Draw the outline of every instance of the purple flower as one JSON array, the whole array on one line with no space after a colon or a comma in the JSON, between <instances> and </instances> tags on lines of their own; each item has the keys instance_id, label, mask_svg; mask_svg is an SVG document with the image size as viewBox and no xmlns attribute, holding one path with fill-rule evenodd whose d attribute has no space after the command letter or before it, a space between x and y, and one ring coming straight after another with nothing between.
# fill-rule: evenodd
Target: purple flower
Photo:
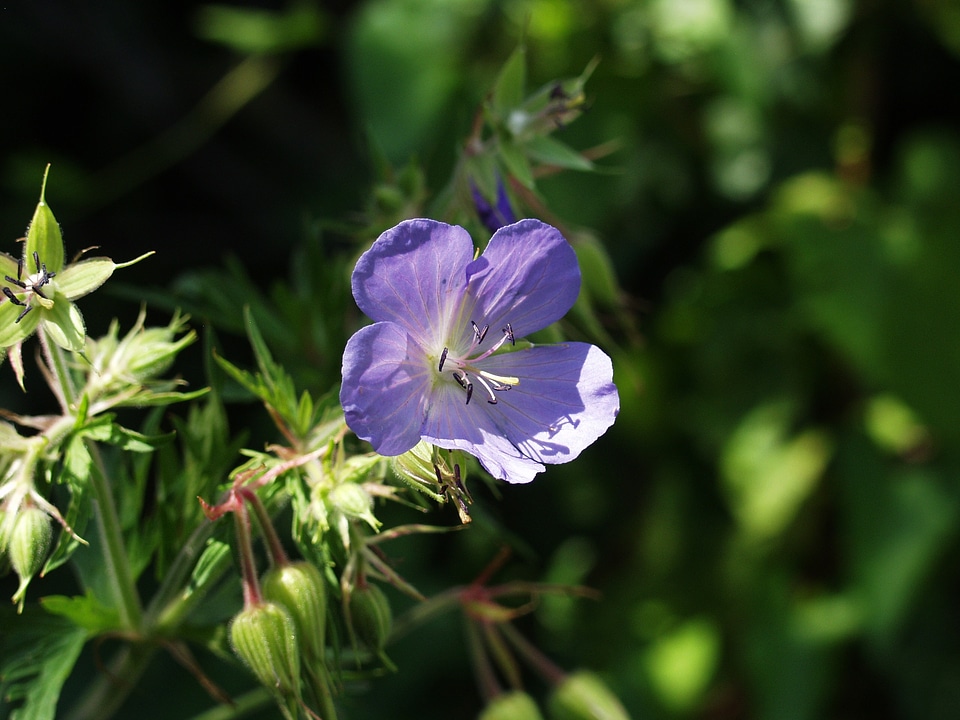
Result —
<instances>
[{"instance_id":1,"label":"purple flower","mask_svg":"<svg viewBox=\"0 0 960 720\"><path fill-rule=\"evenodd\" d=\"M357 262L351 284L357 304L375 322L352 335L343 356L341 400L348 426L383 455L401 455L422 439L437 446L472 453L494 477L516 483L530 482L545 466L572 460L611 426L620 407L609 357L593 345L575 342L518 348L515 341L560 319L571 308L579 293L580 273L574 251L555 228L535 220L523 220L496 231L483 254L477 258L471 238L463 228L425 219L408 220L385 232Z\"/></svg>"}]
</instances>

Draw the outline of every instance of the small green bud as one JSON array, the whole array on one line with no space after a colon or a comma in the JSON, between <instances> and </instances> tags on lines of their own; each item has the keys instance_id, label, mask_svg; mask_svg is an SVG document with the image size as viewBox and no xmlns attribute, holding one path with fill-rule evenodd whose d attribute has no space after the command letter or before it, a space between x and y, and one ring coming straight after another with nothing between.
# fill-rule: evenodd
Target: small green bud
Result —
<instances>
[{"instance_id":1,"label":"small green bud","mask_svg":"<svg viewBox=\"0 0 960 720\"><path fill-rule=\"evenodd\" d=\"M510 691L497 696L490 702L479 716L478 720L542 720L542 716L535 702L528 694L521 691Z\"/></svg>"},{"instance_id":2,"label":"small green bud","mask_svg":"<svg viewBox=\"0 0 960 720\"><path fill-rule=\"evenodd\" d=\"M272 602L265 602L244 609L233 618L229 628L229 638L235 654L248 666L264 686L277 691L284 697L299 697L300 659L295 624L288 611L280 605Z\"/></svg>"},{"instance_id":3,"label":"small green bud","mask_svg":"<svg viewBox=\"0 0 960 720\"><path fill-rule=\"evenodd\" d=\"M261 590L266 599L284 606L289 612L296 626L297 635L304 658L309 662L322 661L324 657L324 649L327 599L325 581L319 570L312 564L304 561L299 561L273 568L265 574L261 582Z\"/></svg>"},{"instance_id":4,"label":"small green bud","mask_svg":"<svg viewBox=\"0 0 960 720\"><path fill-rule=\"evenodd\" d=\"M331 489L328 495L328 501L333 507L345 516L352 519L359 519L364 521L374 529L378 529L380 524L372 512L373 504L373 499L368 491L360 484L353 482L344 482Z\"/></svg>"},{"instance_id":5,"label":"small green bud","mask_svg":"<svg viewBox=\"0 0 960 720\"><path fill-rule=\"evenodd\" d=\"M586 671L579 671L569 675L556 686L548 701L548 712L551 720L629 720L629 716L620 701L597 675Z\"/></svg>"},{"instance_id":6,"label":"small green bud","mask_svg":"<svg viewBox=\"0 0 960 720\"><path fill-rule=\"evenodd\" d=\"M29 506L20 509L14 522L7 541L7 549L11 565L20 578L20 585L13 598L21 610L28 585L34 576L42 569L49 552L53 531L50 517L37 507Z\"/></svg>"},{"instance_id":7,"label":"small green bud","mask_svg":"<svg viewBox=\"0 0 960 720\"><path fill-rule=\"evenodd\" d=\"M360 641L377 654L381 653L391 632L392 626L392 612L388 599L379 587L368 584L362 587L355 587L350 597L349 614L351 626L354 634Z\"/></svg>"}]
</instances>

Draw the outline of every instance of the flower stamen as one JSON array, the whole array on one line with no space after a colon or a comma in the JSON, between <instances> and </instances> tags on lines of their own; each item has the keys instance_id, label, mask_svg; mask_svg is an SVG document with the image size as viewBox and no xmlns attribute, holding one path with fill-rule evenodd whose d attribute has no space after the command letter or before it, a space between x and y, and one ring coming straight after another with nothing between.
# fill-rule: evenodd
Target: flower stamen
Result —
<instances>
[{"instance_id":1,"label":"flower stamen","mask_svg":"<svg viewBox=\"0 0 960 720\"><path fill-rule=\"evenodd\" d=\"M469 404L473 390L473 385L470 381L466 373L462 370L458 370L453 375L455 379L466 392L466 404Z\"/></svg>"},{"instance_id":2,"label":"flower stamen","mask_svg":"<svg viewBox=\"0 0 960 720\"><path fill-rule=\"evenodd\" d=\"M482 329L478 327L476 323L471 320L471 324L473 328L475 335L476 340L476 344L480 344L484 339L489 328L489 325L484 325Z\"/></svg>"},{"instance_id":3,"label":"flower stamen","mask_svg":"<svg viewBox=\"0 0 960 720\"><path fill-rule=\"evenodd\" d=\"M33 251L33 257L36 267L36 273L23 280L23 259L18 260L17 279L6 275L5 280L20 288L27 293L27 298L23 300L19 299L9 287L3 287L1 292L13 303L24 308L14 322L18 324L32 308L32 304L29 300L29 294L34 294L45 300L50 300L40 289L49 283L52 278L56 276L57 272L48 272L45 263L40 263L38 251Z\"/></svg>"}]
</instances>

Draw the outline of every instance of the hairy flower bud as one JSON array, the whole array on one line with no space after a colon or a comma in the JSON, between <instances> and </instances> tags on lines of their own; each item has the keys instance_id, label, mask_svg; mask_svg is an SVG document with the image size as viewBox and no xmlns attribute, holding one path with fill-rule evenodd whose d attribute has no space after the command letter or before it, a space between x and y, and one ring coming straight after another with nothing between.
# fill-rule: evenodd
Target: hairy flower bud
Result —
<instances>
[{"instance_id":1,"label":"hairy flower bud","mask_svg":"<svg viewBox=\"0 0 960 720\"><path fill-rule=\"evenodd\" d=\"M20 579L20 585L13 598L21 608L27 587L32 579L42 568L48 556L53 532L50 517L37 507L30 506L21 508L9 532L7 547L10 563Z\"/></svg>"},{"instance_id":2,"label":"hairy flower bud","mask_svg":"<svg viewBox=\"0 0 960 720\"><path fill-rule=\"evenodd\" d=\"M265 602L244 609L233 618L229 630L229 638L235 654L250 668L264 686L275 690L285 697L299 697L300 658L295 625L288 611L277 603Z\"/></svg>"},{"instance_id":3,"label":"hairy flower bud","mask_svg":"<svg viewBox=\"0 0 960 720\"><path fill-rule=\"evenodd\" d=\"M327 598L325 581L318 569L309 562L300 561L273 568L265 574L261 582L262 595L268 600L280 604L288 610L295 624L297 635L304 658L307 662L322 661L324 654L324 648Z\"/></svg>"},{"instance_id":4,"label":"hairy flower bud","mask_svg":"<svg viewBox=\"0 0 960 720\"><path fill-rule=\"evenodd\" d=\"M548 710L551 720L629 720L629 716L618 699L598 676L586 671L579 671L569 675L556 686L548 701Z\"/></svg>"},{"instance_id":5,"label":"hairy flower bud","mask_svg":"<svg viewBox=\"0 0 960 720\"><path fill-rule=\"evenodd\" d=\"M542 716L534 700L526 693L519 691L510 691L497 696L490 702L479 716L478 720L542 720Z\"/></svg>"},{"instance_id":6,"label":"hairy flower bud","mask_svg":"<svg viewBox=\"0 0 960 720\"><path fill-rule=\"evenodd\" d=\"M362 520L375 529L379 528L380 523L372 513L373 499L368 491L361 485L355 482L343 482L330 490L328 497L330 504L347 518Z\"/></svg>"},{"instance_id":7,"label":"hairy flower bud","mask_svg":"<svg viewBox=\"0 0 960 720\"><path fill-rule=\"evenodd\" d=\"M370 649L376 653L380 653L385 645L392 628L392 612L388 599L379 587L369 584L362 587L355 587L350 597L350 622L354 635Z\"/></svg>"}]
</instances>

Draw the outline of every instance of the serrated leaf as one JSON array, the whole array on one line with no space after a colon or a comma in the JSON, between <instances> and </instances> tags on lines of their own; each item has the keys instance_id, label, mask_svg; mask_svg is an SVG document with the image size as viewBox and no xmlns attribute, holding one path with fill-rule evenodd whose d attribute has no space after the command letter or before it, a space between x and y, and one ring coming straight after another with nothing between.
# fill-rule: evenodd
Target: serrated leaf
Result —
<instances>
[{"instance_id":1,"label":"serrated leaf","mask_svg":"<svg viewBox=\"0 0 960 720\"><path fill-rule=\"evenodd\" d=\"M47 612L67 619L78 627L86 630L90 637L122 627L117 609L106 606L95 597L89 589L85 595L72 597L62 596L48 596L40 599L40 603Z\"/></svg>"},{"instance_id":2,"label":"serrated leaf","mask_svg":"<svg viewBox=\"0 0 960 720\"><path fill-rule=\"evenodd\" d=\"M87 638L87 632L66 619L28 608L17 623L6 617L0 621L5 629L0 641L0 699L18 705L9 715L9 720L53 720L56 716L57 705L63 685L73 668Z\"/></svg>"}]
</instances>

